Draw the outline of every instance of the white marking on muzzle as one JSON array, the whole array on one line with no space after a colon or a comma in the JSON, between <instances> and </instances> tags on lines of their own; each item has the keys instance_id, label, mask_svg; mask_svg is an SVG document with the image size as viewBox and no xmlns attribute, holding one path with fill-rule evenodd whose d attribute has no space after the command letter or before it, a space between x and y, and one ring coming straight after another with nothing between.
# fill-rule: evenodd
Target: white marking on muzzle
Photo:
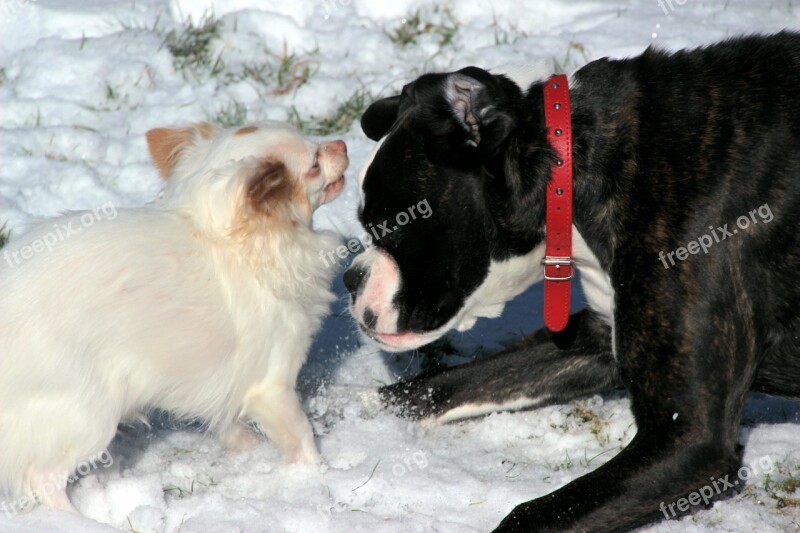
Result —
<instances>
[{"instance_id":1,"label":"white marking on muzzle","mask_svg":"<svg viewBox=\"0 0 800 533\"><path fill-rule=\"evenodd\" d=\"M364 286L353 302L352 311L358 322L363 326L365 310L369 308L377 317L376 332L378 338L372 338L388 351L402 351L416 348L439 338L451 329L465 331L471 328L480 317L493 318L500 316L506 303L543 278L541 262L544 254L543 243L524 256L516 256L503 261L492 261L487 275L483 282L465 301L460 311L439 329L423 332L398 332L398 322L400 311L393 302L402 283L397 265L385 252L372 248L357 258L353 265L366 269L368 275ZM577 229L573 226L573 249L575 264L581 275L581 284L589 306L601 315L612 328L612 340L614 332L614 292L609 275L605 272ZM380 334L387 334L392 336L382 338Z\"/></svg>"}]
</instances>

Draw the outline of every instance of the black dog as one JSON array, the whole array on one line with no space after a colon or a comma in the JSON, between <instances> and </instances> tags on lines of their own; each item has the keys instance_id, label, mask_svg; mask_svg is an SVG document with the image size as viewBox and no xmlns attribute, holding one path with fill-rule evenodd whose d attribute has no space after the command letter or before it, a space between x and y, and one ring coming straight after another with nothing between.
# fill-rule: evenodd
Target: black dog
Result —
<instances>
[{"instance_id":1,"label":"black dog","mask_svg":"<svg viewBox=\"0 0 800 533\"><path fill-rule=\"evenodd\" d=\"M639 431L629 446L604 466L548 495L517 506L497 531L622 531L663 518L662 502L679 502L715 479L735 480L743 456L738 440L743 404L749 390L800 398L800 170L800 35L783 33L772 36L742 38L695 50L672 53L650 50L632 60L597 60L580 69L571 80L574 165L574 255L590 308L572 316L566 330L555 334L540 330L512 349L492 357L385 388L384 397L403 406L410 416L452 419L512 406L517 408L557 402L622 386L626 387ZM364 332L388 350L408 349L429 342L453 327L467 329L478 316L498 315L503 303L542 277L545 195L554 153L546 138L542 82L515 80L470 66L456 73L424 75L404 88L401 95L375 102L361 119L365 134L380 142L361 176L363 204L360 216L365 227L387 229L345 274L354 314ZM434 216L392 226L393 216L426 199Z\"/></svg>"}]
</instances>

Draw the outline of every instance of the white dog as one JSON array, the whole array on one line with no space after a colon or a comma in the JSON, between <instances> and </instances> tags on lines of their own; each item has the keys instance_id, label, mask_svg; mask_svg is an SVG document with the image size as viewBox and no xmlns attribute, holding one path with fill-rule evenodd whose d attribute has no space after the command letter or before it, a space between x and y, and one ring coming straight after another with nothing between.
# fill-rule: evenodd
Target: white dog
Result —
<instances>
[{"instance_id":1,"label":"white dog","mask_svg":"<svg viewBox=\"0 0 800 533\"><path fill-rule=\"evenodd\" d=\"M146 134L150 152L166 182L162 199L145 208L78 212L39 224L6 245L0 267L0 488L10 497L34 499L50 507L76 512L66 494L66 480L79 463L104 451L117 431L118 423L153 408L204 420L233 449L250 443L249 421L257 424L290 461L315 462L319 457L310 424L301 408L294 384L313 337L333 298L329 285L335 272L319 260L320 251L337 247L336 240L311 230L312 211L341 193L348 160L344 141L311 143L284 124L266 123L228 131L204 123L181 129L155 129ZM53 479L63 480L54 492Z\"/></svg>"}]
</instances>

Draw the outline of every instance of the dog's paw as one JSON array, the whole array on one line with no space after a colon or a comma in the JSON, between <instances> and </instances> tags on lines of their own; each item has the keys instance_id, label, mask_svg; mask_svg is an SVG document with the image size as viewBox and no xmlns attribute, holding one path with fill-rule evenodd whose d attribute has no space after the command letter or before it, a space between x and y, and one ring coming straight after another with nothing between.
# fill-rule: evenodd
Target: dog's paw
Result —
<instances>
[{"instance_id":1,"label":"dog's paw","mask_svg":"<svg viewBox=\"0 0 800 533\"><path fill-rule=\"evenodd\" d=\"M436 417L441 413L442 407L446 402L438 393L437 389L429 386L424 379L416 378L408 381L403 381L390 385L384 386L378 389L378 397L384 405L396 411L399 415L412 420L419 420Z\"/></svg>"},{"instance_id":2,"label":"dog's paw","mask_svg":"<svg viewBox=\"0 0 800 533\"><path fill-rule=\"evenodd\" d=\"M491 533L519 533L537 531L549 531L553 530L545 523L544 517L540 516L539 505L535 500L518 505L512 510Z\"/></svg>"},{"instance_id":3,"label":"dog's paw","mask_svg":"<svg viewBox=\"0 0 800 533\"><path fill-rule=\"evenodd\" d=\"M242 422L237 422L221 434L221 441L226 450L231 453L239 453L251 450L263 442L260 436L248 425Z\"/></svg>"},{"instance_id":4,"label":"dog's paw","mask_svg":"<svg viewBox=\"0 0 800 533\"><path fill-rule=\"evenodd\" d=\"M322 459L315 444L313 442L309 443L304 443L292 450L288 450L285 454L285 458L288 463L298 464L317 465L322 464Z\"/></svg>"},{"instance_id":5,"label":"dog's paw","mask_svg":"<svg viewBox=\"0 0 800 533\"><path fill-rule=\"evenodd\" d=\"M48 508L73 514L80 516L81 513L76 509L68 497L66 487L69 473L65 472L39 471L30 470L26 476L25 482L28 486L31 493L35 495L37 502L43 506Z\"/></svg>"}]
</instances>

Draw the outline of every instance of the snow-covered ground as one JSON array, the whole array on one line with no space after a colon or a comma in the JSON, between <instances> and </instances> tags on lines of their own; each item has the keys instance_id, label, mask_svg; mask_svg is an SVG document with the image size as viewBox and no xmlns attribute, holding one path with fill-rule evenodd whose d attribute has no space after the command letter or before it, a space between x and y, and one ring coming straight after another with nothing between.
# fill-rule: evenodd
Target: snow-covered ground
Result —
<instances>
[{"instance_id":1,"label":"snow-covered ground","mask_svg":"<svg viewBox=\"0 0 800 533\"><path fill-rule=\"evenodd\" d=\"M262 119L290 120L319 135L344 137L350 148L353 178L371 145L352 121L370 98L389 94L423 71L541 61L568 72L597 57L635 55L650 45L672 48L700 45L734 35L800 27L800 8L795 0L631 0L611 3L597 0L452 0L447 2L342 0L0 0L0 219L13 233L32 217L49 216L68 209L140 205L155 197L161 183L146 154L144 134L149 128L205 120L234 124ZM71 487L71 497L86 519L40 509L18 516L0 501L0 532L101 532L119 529L140 532L457 532L490 530L515 504L544 494L608 461L636 432L625 397L613 395L521 413L505 413L439 427L409 422L361 402L359 393L420 370L425 354L388 355L361 343L346 312L344 292L339 278L335 287L342 297L317 340L300 384L325 462L322 467L285 465L270 443L238 456L225 453L213 436L165 418L152 427L123 427L105 459ZM689 518L656 525L650 531L800 531L800 438L800 404L758 396L749 401L742 433L747 462L760 468L741 495ZM451 363L489 352L541 325L541 292L535 287L511 303L501 319L480 322L472 332L450 336ZM357 190L352 178L343 196L317 213L316 225L347 237L360 233L356 221ZM187 33L189 19L201 30Z\"/></svg>"}]
</instances>

